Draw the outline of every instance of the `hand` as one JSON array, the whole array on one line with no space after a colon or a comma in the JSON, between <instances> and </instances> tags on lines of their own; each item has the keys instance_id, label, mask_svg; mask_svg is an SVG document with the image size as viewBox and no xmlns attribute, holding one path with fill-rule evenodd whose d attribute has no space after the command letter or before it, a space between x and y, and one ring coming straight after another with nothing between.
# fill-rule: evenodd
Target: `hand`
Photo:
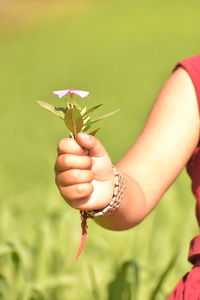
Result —
<instances>
[{"instance_id":1,"label":"hand","mask_svg":"<svg viewBox=\"0 0 200 300\"><path fill-rule=\"evenodd\" d=\"M91 210L100 209L106 206L110 201L112 197L114 188L115 179L111 161L105 149L98 139L90 135L79 133L76 138L76 140L69 138L62 139L58 146L58 156L55 165L55 172L56 176L55 180L58 188L62 196L70 206L76 209L83 210Z\"/></svg>"}]
</instances>

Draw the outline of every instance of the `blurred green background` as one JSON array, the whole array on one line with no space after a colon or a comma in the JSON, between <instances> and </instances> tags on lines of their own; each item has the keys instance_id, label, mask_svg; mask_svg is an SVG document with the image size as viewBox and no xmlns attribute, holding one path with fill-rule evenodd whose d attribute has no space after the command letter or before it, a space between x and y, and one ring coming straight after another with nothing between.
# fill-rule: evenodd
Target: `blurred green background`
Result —
<instances>
[{"instance_id":1,"label":"blurred green background","mask_svg":"<svg viewBox=\"0 0 200 300\"><path fill-rule=\"evenodd\" d=\"M192 267L187 261L189 241L198 231L194 210L195 202L190 191L190 181L184 171L163 198L152 214L136 228L123 232L111 232L101 228L89 220L89 239L80 260L75 264L74 258L80 242L80 214L67 206L61 198L55 186L53 169L58 141L67 134L61 121L39 107L35 100L42 100L56 104L57 98L52 98L51 91L72 88L91 91L91 98L83 101L89 106L103 102L102 114L120 107L120 114L102 122L103 128L98 136L109 152L114 163L125 153L141 130L152 104L164 81L170 74L177 61L199 53L200 43L198 29L200 25L200 2L196 0L185 1L171 0L164 2L154 0L128 1L83 0L71 1L32 1L2 0L0 4L0 80L1 99L0 122L1 133L0 205L0 299L12 300L64 299L133 300L165 299L179 278Z\"/></svg>"}]
</instances>

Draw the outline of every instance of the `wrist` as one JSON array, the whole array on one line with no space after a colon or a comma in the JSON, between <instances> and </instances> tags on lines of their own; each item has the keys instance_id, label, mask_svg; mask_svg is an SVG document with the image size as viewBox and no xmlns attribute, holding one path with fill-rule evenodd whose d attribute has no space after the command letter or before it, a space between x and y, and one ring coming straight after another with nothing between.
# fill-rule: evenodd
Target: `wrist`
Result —
<instances>
[{"instance_id":1,"label":"wrist","mask_svg":"<svg viewBox=\"0 0 200 300\"><path fill-rule=\"evenodd\" d=\"M114 189L111 200L110 201L106 206L100 209L98 209L86 211L90 216L95 217L102 216L106 216L111 214L119 208L122 200L123 198L124 190L125 186L125 182L122 174L114 167L113 166L113 171L115 176L115 180Z\"/></svg>"}]
</instances>

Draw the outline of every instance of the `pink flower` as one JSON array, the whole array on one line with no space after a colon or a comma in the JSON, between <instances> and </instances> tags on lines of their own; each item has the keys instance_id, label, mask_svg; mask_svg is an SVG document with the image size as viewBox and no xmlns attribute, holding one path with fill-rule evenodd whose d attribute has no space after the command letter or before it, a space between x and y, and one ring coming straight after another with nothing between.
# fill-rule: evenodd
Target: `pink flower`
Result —
<instances>
[{"instance_id":1,"label":"pink flower","mask_svg":"<svg viewBox=\"0 0 200 300\"><path fill-rule=\"evenodd\" d=\"M82 98L87 97L89 94L90 93L86 91L82 91L73 89L65 89L67 90L55 91L54 90L53 95L57 95L60 99L61 98L66 95L72 95L74 94Z\"/></svg>"}]
</instances>

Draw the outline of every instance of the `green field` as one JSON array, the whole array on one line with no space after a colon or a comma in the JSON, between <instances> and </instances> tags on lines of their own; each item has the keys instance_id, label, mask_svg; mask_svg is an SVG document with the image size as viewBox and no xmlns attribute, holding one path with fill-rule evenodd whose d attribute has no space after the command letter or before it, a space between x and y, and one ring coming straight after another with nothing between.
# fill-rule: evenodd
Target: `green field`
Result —
<instances>
[{"instance_id":1,"label":"green field","mask_svg":"<svg viewBox=\"0 0 200 300\"><path fill-rule=\"evenodd\" d=\"M190 190L190 181L184 171L163 198L152 214L136 228L122 232L106 231L89 220L89 237L85 250L77 263L74 258L80 242L80 220L79 213L67 206L60 196L55 186L53 170L58 140L68 135L61 121L39 107L35 100L41 100L53 103L58 100L50 95L53 90L72 88L91 91L91 98L83 101L89 105L103 103L102 114L120 107L120 114L102 122L103 128L98 136L109 152L114 164L123 155L140 132L152 104L164 81L168 77L176 62L199 52L200 3L194 0L188 1L126 1L84 1L87 3L70 11L63 3L63 10L28 25L27 16L23 26L18 27L16 22L9 23L9 30L5 27L0 29L0 81L1 99L0 122L1 133L0 206L0 299L5 300L94 300L162 300L166 297L180 277L192 267L187 261L187 256L190 239L199 232L194 213L195 202Z\"/></svg>"}]
</instances>

